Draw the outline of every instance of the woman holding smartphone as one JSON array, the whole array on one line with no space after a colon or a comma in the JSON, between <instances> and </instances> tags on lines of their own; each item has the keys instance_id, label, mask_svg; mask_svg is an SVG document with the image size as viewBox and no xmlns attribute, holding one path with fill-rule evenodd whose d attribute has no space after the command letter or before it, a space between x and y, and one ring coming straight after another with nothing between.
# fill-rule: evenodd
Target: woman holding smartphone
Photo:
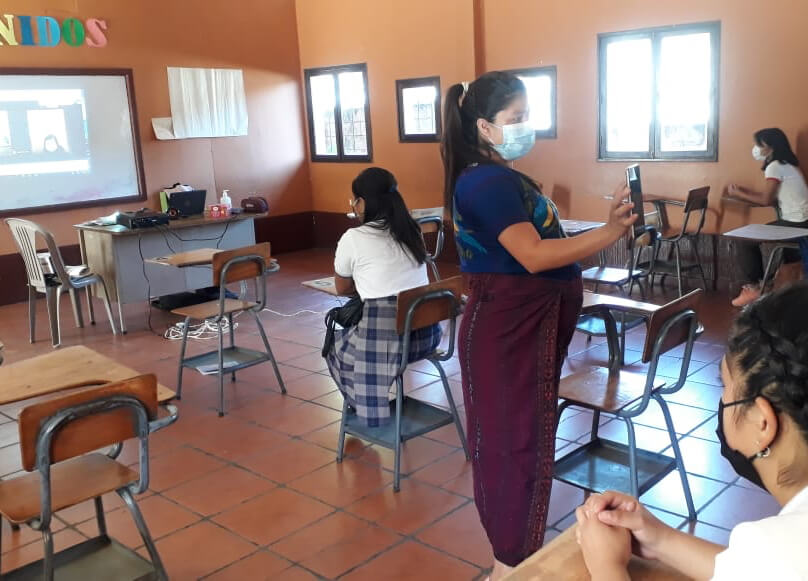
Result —
<instances>
[{"instance_id":1,"label":"woman holding smartphone","mask_svg":"<svg viewBox=\"0 0 808 581\"><path fill-rule=\"evenodd\" d=\"M467 437L472 460L475 502L496 558L491 578L496 580L542 546L552 483L558 387L562 365L582 304L582 281L577 261L592 255L621 238L636 219L631 204L623 204L629 192L623 184L615 190L606 226L569 239L561 226L557 208L532 179L511 167L511 162L527 154L534 145L535 132L529 121L525 86L516 76L505 72L489 72L464 89L460 83L451 87L447 94L442 152L445 172L445 204L452 212L461 267L470 282L469 299L459 331L459 354L468 424Z\"/></svg>"}]
</instances>

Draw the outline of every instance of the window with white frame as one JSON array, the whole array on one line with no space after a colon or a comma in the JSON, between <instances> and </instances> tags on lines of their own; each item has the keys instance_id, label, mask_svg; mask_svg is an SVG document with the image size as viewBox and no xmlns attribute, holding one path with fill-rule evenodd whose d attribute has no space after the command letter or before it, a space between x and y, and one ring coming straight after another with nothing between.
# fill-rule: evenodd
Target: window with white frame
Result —
<instances>
[{"instance_id":1,"label":"window with white frame","mask_svg":"<svg viewBox=\"0 0 808 581\"><path fill-rule=\"evenodd\" d=\"M716 160L718 152L718 80L720 44L720 23L713 22L599 35L600 109L599 158L604 159L677 159Z\"/></svg>"},{"instance_id":2,"label":"window with white frame","mask_svg":"<svg viewBox=\"0 0 808 581\"><path fill-rule=\"evenodd\" d=\"M308 115L311 155L313 161L372 161L369 106L367 86L367 68L365 64L343 66L309 69L305 70L307 110Z\"/></svg>"}]
</instances>

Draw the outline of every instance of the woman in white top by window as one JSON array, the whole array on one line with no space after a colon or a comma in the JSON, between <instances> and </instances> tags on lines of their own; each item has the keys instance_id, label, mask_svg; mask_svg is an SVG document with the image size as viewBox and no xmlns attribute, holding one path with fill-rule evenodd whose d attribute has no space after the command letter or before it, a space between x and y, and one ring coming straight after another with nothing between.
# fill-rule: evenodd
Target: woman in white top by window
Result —
<instances>
[{"instance_id":1,"label":"woman in white top by window","mask_svg":"<svg viewBox=\"0 0 808 581\"><path fill-rule=\"evenodd\" d=\"M579 539L587 566L594 581L612 581L630 579L625 567L633 546L641 557L660 560L696 580L733 581L808 581L808 555L805 544L808 537L808 285L800 283L766 296L747 307L738 318L730 334L727 353L720 367L724 388L718 407L718 435L723 454L739 474L768 491L783 508L777 516L740 524L732 531L728 547L719 546L668 527L631 497L613 492L593 496L577 510Z\"/></svg>"},{"instance_id":2,"label":"woman in white top by window","mask_svg":"<svg viewBox=\"0 0 808 581\"><path fill-rule=\"evenodd\" d=\"M364 302L362 320L355 326L336 332L334 346L326 356L329 371L354 412L371 427L390 422L388 392L401 362L403 342L396 329L396 295L403 291L427 284L426 250L420 227L411 216L404 202L393 174L381 168L367 168L352 183L353 198L349 203L362 224L345 232L338 244L334 262L336 290L341 295L358 295ZM441 339L440 326L435 325L412 332L408 360L419 360L435 351Z\"/></svg>"},{"instance_id":3,"label":"woman in white top by window","mask_svg":"<svg viewBox=\"0 0 808 581\"><path fill-rule=\"evenodd\" d=\"M762 167L766 180L766 186L763 192L735 184L729 185L727 196L761 206L776 206L778 219L770 224L789 227L808 228L808 186L800 169L798 159L792 150L787 137L780 128L769 128L756 132L754 136L753 158L764 163ZM759 243L739 243L737 252L740 268L746 280L741 292L731 303L735 306L744 306L759 297L766 281L762 281L764 274L762 256ZM802 271L800 251L788 248L783 255L783 269L791 279L799 279Z\"/></svg>"}]
</instances>

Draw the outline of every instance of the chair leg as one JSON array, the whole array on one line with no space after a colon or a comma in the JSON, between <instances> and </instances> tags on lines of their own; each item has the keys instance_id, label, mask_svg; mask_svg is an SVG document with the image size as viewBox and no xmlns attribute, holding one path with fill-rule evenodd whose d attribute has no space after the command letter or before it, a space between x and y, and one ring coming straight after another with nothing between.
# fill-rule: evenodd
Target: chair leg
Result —
<instances>
[{"instance_id":1,"label":"chair leg","mask_svg":"<svg viewBox=\"0 0 808 581\"><path fill-rule=\"evenodd\" d=\"M90 323L91 325L95 325L96 321L95 320L94 308L92 298L91 286L84 287L85 288L88 311Z\"/></svg>"},{"instance_id":2,"label":"chair leg","mask_svg":"<svg viewBox=\"0 0 808 581\"><path fill-rule=\"evenodd\" d=\"M674 246L674 251L676 267L676 274L677 278L678 288L679 297L683 296L682 278L681 267L681 260L679 244L677 242Z\"/></svg>"},{"instance_id":3,"label":"chair leg","mask_svg":"<svg viewBox=\"0 0 808 581\"><path fill-rule=\"evenodd\" d=\"M97 523L100 536L107 536L107 529L104 511L102 498L99 496L94 499Z\"/></svg>"},{"instance_id":4,"label":"chair leg","mask_svg":"<svg viewBox=\"0 0 808 581\"><path fill-rule=\"evenodd\" d=\"M636 498L639 498L639 489L637 465L636 452L636 441L635 432L632 420L629 418L622 418L625 422L627 426L627 430L629 449L630 481L630 494Z\"/></svg>"},{"instance_id":5,"label":"chair leg","mask_svg":"<svg viewBox=\"0 0 808 581\"><path fill-rule=\"evenodd\" d=\"M626 336L626 324L625 313L621 313L621 318L620 339L619 337L620 345L620 365L623 366L625 365Z\"/></svg>"},{"instance_id":6,"label":"chair leg","mask_svg":"<svg viewBox=\"0 0 808 581\"><path fill-rule=\"evenodd\" d=\"M46 299L48 315L49 319L52 344L54 348L60 345L59 305L59 298L60 292L58 287L46 286Z\"/></svg>"},{"instance_id":7,"label":"chair leg","mask_svg":"<svg viewBox=\"0 0 808 581\"><path fill-rule=\"evenodd\" d=\"M176 399L181 401L182 389L182 380L184 365L183 365L185 357L189 327L191 321L191 317L186 317L184 322L179 361L177 384Z\"/></svg>"},{"instance_id":8,"label":"chair leg","mask_svg":"<svg viewBox=\"0 0 808 581\"><path fill-rule=\"evenodd\" d=\"M231 349L235 346L234 337L234 333L233 320L232 313L228 313L229 340ZM236 381L236 372L234 371L231 375L231 381L234 382ZM246 289L245 292L246 295Z\"/></svg>"},{"instance_id":9,"label":"chair leg","mask_svg":"<svg viewBox=\"0 0 808 581\"><path fill-rule=\"evenodd\" d=\"M111 308L110 299L105 282L102 278L99 282L102 288L103 294L103 301L113 335L117 334L117 333ZM124 321L120 301L118 305L121 324L121 332L125 333ZM89 294L89 287L88 292Z\"/></svg>"},{"instance_id":10,"label":"chair leg","mask_svg":"<svg viewBox=\"0 0 808 581\"><path fill-rule=\"evenodd\" d=\"M593 441L598 438L599 425L600 415L600 410L593 410L593 415L591 429L591 436L590 440Z\"/></svg>"},{"instance_id":11,"label":"chair leg","mask_svg":"<svg viewBox=\"0 0 808 581\"><path fill-rule=\"evenodd\" d=\"M557 408L556 416L556 420L555 431L557 431L560 421L562 415L565 410L573 404L568 400L564 400Z\"/></svg>"},{"instance_id":12,"label":"chair leg","mask_svg":"<svg viewBox=\"0 0 808 581\"><path fill-rule=\"evenodd\" d=\"M444 388L447 399L464 452L466 459L470 460L470 455L468 451L467 442L462 425L446 375L439 361L430 359L429 360L438 371Z\"/></svg>"},{"instance_id":13,"label":"chair leg","mask_svg":"<svg viewBox=\"0 0 808 581\"><path fill-rule=\"evenodd\" d=\"M675 458L677 470L680 476L690 520L695 521L697 516L687 475L684 465L679 443L676 435L669 409L663 397L655 393L652 397L656 400L662 410Z\"/></svg>"},{"instance_id":14,"label":"chair leg","mask_svg":"<svg viewBox=\"0 0 808 581\"><path fill-rule=\"evenodd\" d=\"M70 297L75 323L78 328L83 328L84 326L83 317L80 302L77 295L76 289L71 287L68 290Z\"/></svg>"},{"instance_id":15,"label":"chair leg","mask_svg":"<svg viewBox=\"0 0 808 581\"><path fill-rule=\"evenodd\" d=\"M36 289L29 284L28 289L29 324L29 339L30 343L35 343L36 316L36 306L37 294Z\"/></svg>"},{"instance_id":16,"label":"chair leg","mask_svg":"<svg viewBox=\"0 0 808 581\"><path fill-rule=\"evenodd\" d=\"M219 398L219 409L218 413L219 417L223 417L225 414L224 409L225 405L224 384L224 359L223 352L224 348L222 330L222 320L221 318L217 321L218 349L218 372Z\"/></svg>"},{"instance_id":17,"label":"chair leg","mask_svg":"<svg viewBox=\"0 0 808 581\"><path fill-rule=\"evenodd\" d=\"M117 491L119 495L124 501L131 514L146 547L159 580L164 581L168 581L168 577L154 542L150 534L144 519L130 491L126 488L122 488Z\"/></svg>"},{"instance_id":18,"label":"chair leg","mask_svg":"<svg viewBox=\"0 0 808 581\"><path fill-rule=\"evenodd\" d=\"M127 330L125 321L123 311L122 301L120 288L117 288L117 292L116 296L117 302L117 307L120 324L121 333L126 335ZM151 297L147 297L147 301L151 301Z\"/></svg>"},{"instance_id":19,"label":"chair leg","mask_svg":"<svg viewBox=\"0 0 808 581\"><path fill-rule=\"evenodd\" d=\"M403 378L400 376L396 378L397 389L396 402L395 433L395 449L394 472L394 483L393 488L394 492L400 492L400 474L401 452L401 421L403 402Z\"/></svg>"},{"instance_id":20,"label":"chair leg","mask_svg":"<svg viewBox=\"0 0 808 581\"><path fill-rule=\"evenodd\" d=\"M281 388L281 393L286 395L287 391L278 367L276 360L273 354L262 324L258 315L255 311L250 311L253 315L257 324L261 338L274 370L276 377Z\"/></svg>"},{"instance_id":21,"label":"chair leg","mask_svg":"<svg viewBox=\"0 0 808 581\"><path fill-rule=\"evenodd\" d=\"M705 292L709 291L708 290L706 275L703 267L701 258L700 254L698 250L697 240L695 238L693 241L693 251L703 283Z\"/></svg>"},{"instance_id":22,"label":"chair leg","mask_svg":"<svg viewBox=\"0 0 808 581\"><path fill-rule=\"evenodd\" d=\"M42 530L43 543L44 547L43 564L43 575L44 581L53 581L54 577L53 562L54 558L53 549L53 538L49 527Z\"/></svg>"},{"instance_id":23,"label":"chair leg","mask_svg":"<svg viewBox=\"0 0 808 581\"><path fill-rule=\"evenodd\" d=\"M349 406L347 398L344 398L342 413L342 418L340 424L337 455L336 462L341 463L343 459L346 428L347 419L347 415L349 412Z\"/></svg>"}]
</instances>

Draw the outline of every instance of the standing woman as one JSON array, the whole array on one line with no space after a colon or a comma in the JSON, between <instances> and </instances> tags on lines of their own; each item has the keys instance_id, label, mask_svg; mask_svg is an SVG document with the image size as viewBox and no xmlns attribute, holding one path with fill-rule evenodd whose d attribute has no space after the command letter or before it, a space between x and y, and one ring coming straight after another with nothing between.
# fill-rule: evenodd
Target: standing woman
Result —
<instances>
[{"instance_id":1,"label":"standing woman","mask_svg":"<svg viewBox=\"0 0 808 581\"><path fill-rule=\"evenodd\" d=\"M607 226L568 239L561 226L557 209L531 178L511 168L510 162L527 154L535 143L535 132L529 123L525 86L516 76L503 72L489 72L472 83L466 92L460 83L448 89L442 151L445 174L445 204L452 210L462 271L468 275L470 296L460 328L459 351L468 424L467 437L473 465L475 502L496 558L491 579L496 580L542 546L551 489L554 459L556 407L561 368L582 305L582 280L577 261L592 255L621 238L635 219L630 204L622 204L629 192L623 185L615 191Z\"/></svg>"},{"instance_id":2,"label":"standing woman","mask_svg":"<svg viewBox=\"0 0 808 581\"><path fill-rule=\"evenodd\" d=\"M808 186L800 169L798 158L794 153L784 132L778 128L767 128L755 133L752 154L755 160L762 162L766 185L763 192L735 184L729 186L727 196L761 206L776 206L778 219L768 224L801 228L808 228ZM737 252L741 270L746 280L741 292L732 302L734 306L741 307L759 298L767 281L762 280L764 275L762 254L758 242L738 243ZM783 254L783 266L785 271L792 270L796 272L793 278L800 278L802 268L800 251L793 249L786 249Z\"/></svg>"}]
</instances>

